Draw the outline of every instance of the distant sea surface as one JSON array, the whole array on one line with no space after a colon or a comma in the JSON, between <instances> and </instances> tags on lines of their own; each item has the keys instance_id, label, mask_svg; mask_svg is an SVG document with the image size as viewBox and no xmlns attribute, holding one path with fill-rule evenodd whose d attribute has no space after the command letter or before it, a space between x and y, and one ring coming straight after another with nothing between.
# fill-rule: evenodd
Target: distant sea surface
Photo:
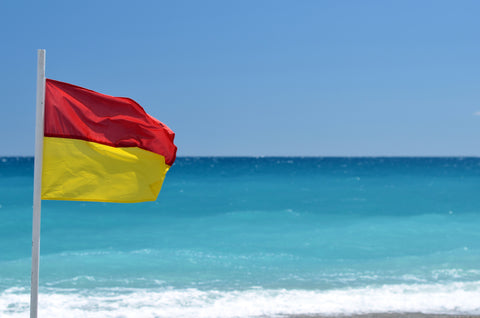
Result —
<instances>
[{"instance_id":1,"label":"distant sea surface","mask_svg":"<svg viewBox=\"0 0 480 318\"><path fill-rule=\"evenodd\" d=\"M480 314L480 158L225 158L185 157L178 159L168 173L159 197L155 202L128 204L42 201L39 317L277 317L297 315L337 315L417 312L435 314ZM0 158L0 317L27 317L29 310L33 178L33 158Z\"/></svg>"}]
</instances>

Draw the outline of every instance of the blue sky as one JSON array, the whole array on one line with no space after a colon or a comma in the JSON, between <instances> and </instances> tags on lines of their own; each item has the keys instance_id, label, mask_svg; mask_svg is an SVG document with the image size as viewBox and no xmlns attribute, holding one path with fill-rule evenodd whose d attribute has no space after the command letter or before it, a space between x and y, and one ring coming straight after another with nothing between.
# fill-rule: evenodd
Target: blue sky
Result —
<instances>
[{"instance_id":1,"label":"blue sky","mask_svg":"<svg viewBox=\"0 0 480 318\"><path fill-rule=\"evenodd\" d=\"M33 155L37 48L47 49L47 77L86 87L106 94L133 98L150 113L175 131L179 155L318 156L405 156L480 155L480 69L480 1L278 1L223 1L0 1L1 80L0 155Z\"/></svg>"}]
</instances>

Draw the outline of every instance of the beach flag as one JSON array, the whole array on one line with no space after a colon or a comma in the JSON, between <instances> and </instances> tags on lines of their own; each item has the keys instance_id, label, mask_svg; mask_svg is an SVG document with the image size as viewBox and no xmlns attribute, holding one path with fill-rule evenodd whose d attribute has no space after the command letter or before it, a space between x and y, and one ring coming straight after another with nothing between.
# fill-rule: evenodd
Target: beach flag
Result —
<instances>
[{"instance_id":1,"label":"beach flag","mask_svg":"<svg viewBox=\"0 0 480 318\"><path fill-rule=\"evenodd\" d=\"M113 202L136 202L156 200L165 176L175 159L177 149L173 142L174 134L166 125L147 114L141 106L131 99L127 98L109 96L67 83L46 79L43 151L42 186L41 199Z\"/></svg>"},{"instance_id":2,"label":"beach flag","mask_svg":"<svg viewBox=\"0 0 480 318\"><path fill-rule=\"evenodd\" d=\"M35 148L32 234L32 258L31 277L30 318L38 318L38 304L41 207L42 199L109 202L139 202L156 200L167 172L175 160L177 147L173 143L174 133L164 124L147 114L141 106L131 99L106 95L74 85L45 78L45 50L39 49L37 57L37 78Z\"/></svg>"}]
</instances>

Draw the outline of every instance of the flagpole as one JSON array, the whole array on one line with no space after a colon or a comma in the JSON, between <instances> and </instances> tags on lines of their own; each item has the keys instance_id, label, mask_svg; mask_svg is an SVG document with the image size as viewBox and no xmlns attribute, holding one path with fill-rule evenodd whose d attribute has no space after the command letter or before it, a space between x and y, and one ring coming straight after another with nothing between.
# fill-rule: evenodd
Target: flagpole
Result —
<instances>
[{"instance_id":1,"label":"flagpole","mask_svg":"<svg viewBox=\"0 0 480 318\"><path fill-rule=\"evenodd\" d=\"M45 84L45 49L39 49L37 53L37 81L36 104L36 119L35 142L34 177L33 213L32 232L32 256L31 279L30 318L37 318L38 304L39 269L40 243L40 229L41 207L41 183L42 171L43 149L44 121Z\"/></svg>"}]
</instances>

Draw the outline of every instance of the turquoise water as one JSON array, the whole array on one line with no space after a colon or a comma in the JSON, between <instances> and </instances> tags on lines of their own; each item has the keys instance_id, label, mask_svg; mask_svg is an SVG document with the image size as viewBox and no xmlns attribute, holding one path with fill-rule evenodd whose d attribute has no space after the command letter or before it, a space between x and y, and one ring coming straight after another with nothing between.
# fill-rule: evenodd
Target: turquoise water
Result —
<instances>
[{"instance_id":1,"label":"turquoise water","mask_svg":"<svg viewBox=\"0 0 480 318\"><path fill-rule=\"evenodd\" d=\"M340 314L377 312L480 313L480 158L217 158L178 158L168 175L157 202L130 204L43 201L42 216L40 279L40 314L49 317L61 317L71 314L87 317L248 317L296 314ZM33 176L33 158L0 158L0 317L26 317L29 299Z\"/></svg>"}]
</instances>

